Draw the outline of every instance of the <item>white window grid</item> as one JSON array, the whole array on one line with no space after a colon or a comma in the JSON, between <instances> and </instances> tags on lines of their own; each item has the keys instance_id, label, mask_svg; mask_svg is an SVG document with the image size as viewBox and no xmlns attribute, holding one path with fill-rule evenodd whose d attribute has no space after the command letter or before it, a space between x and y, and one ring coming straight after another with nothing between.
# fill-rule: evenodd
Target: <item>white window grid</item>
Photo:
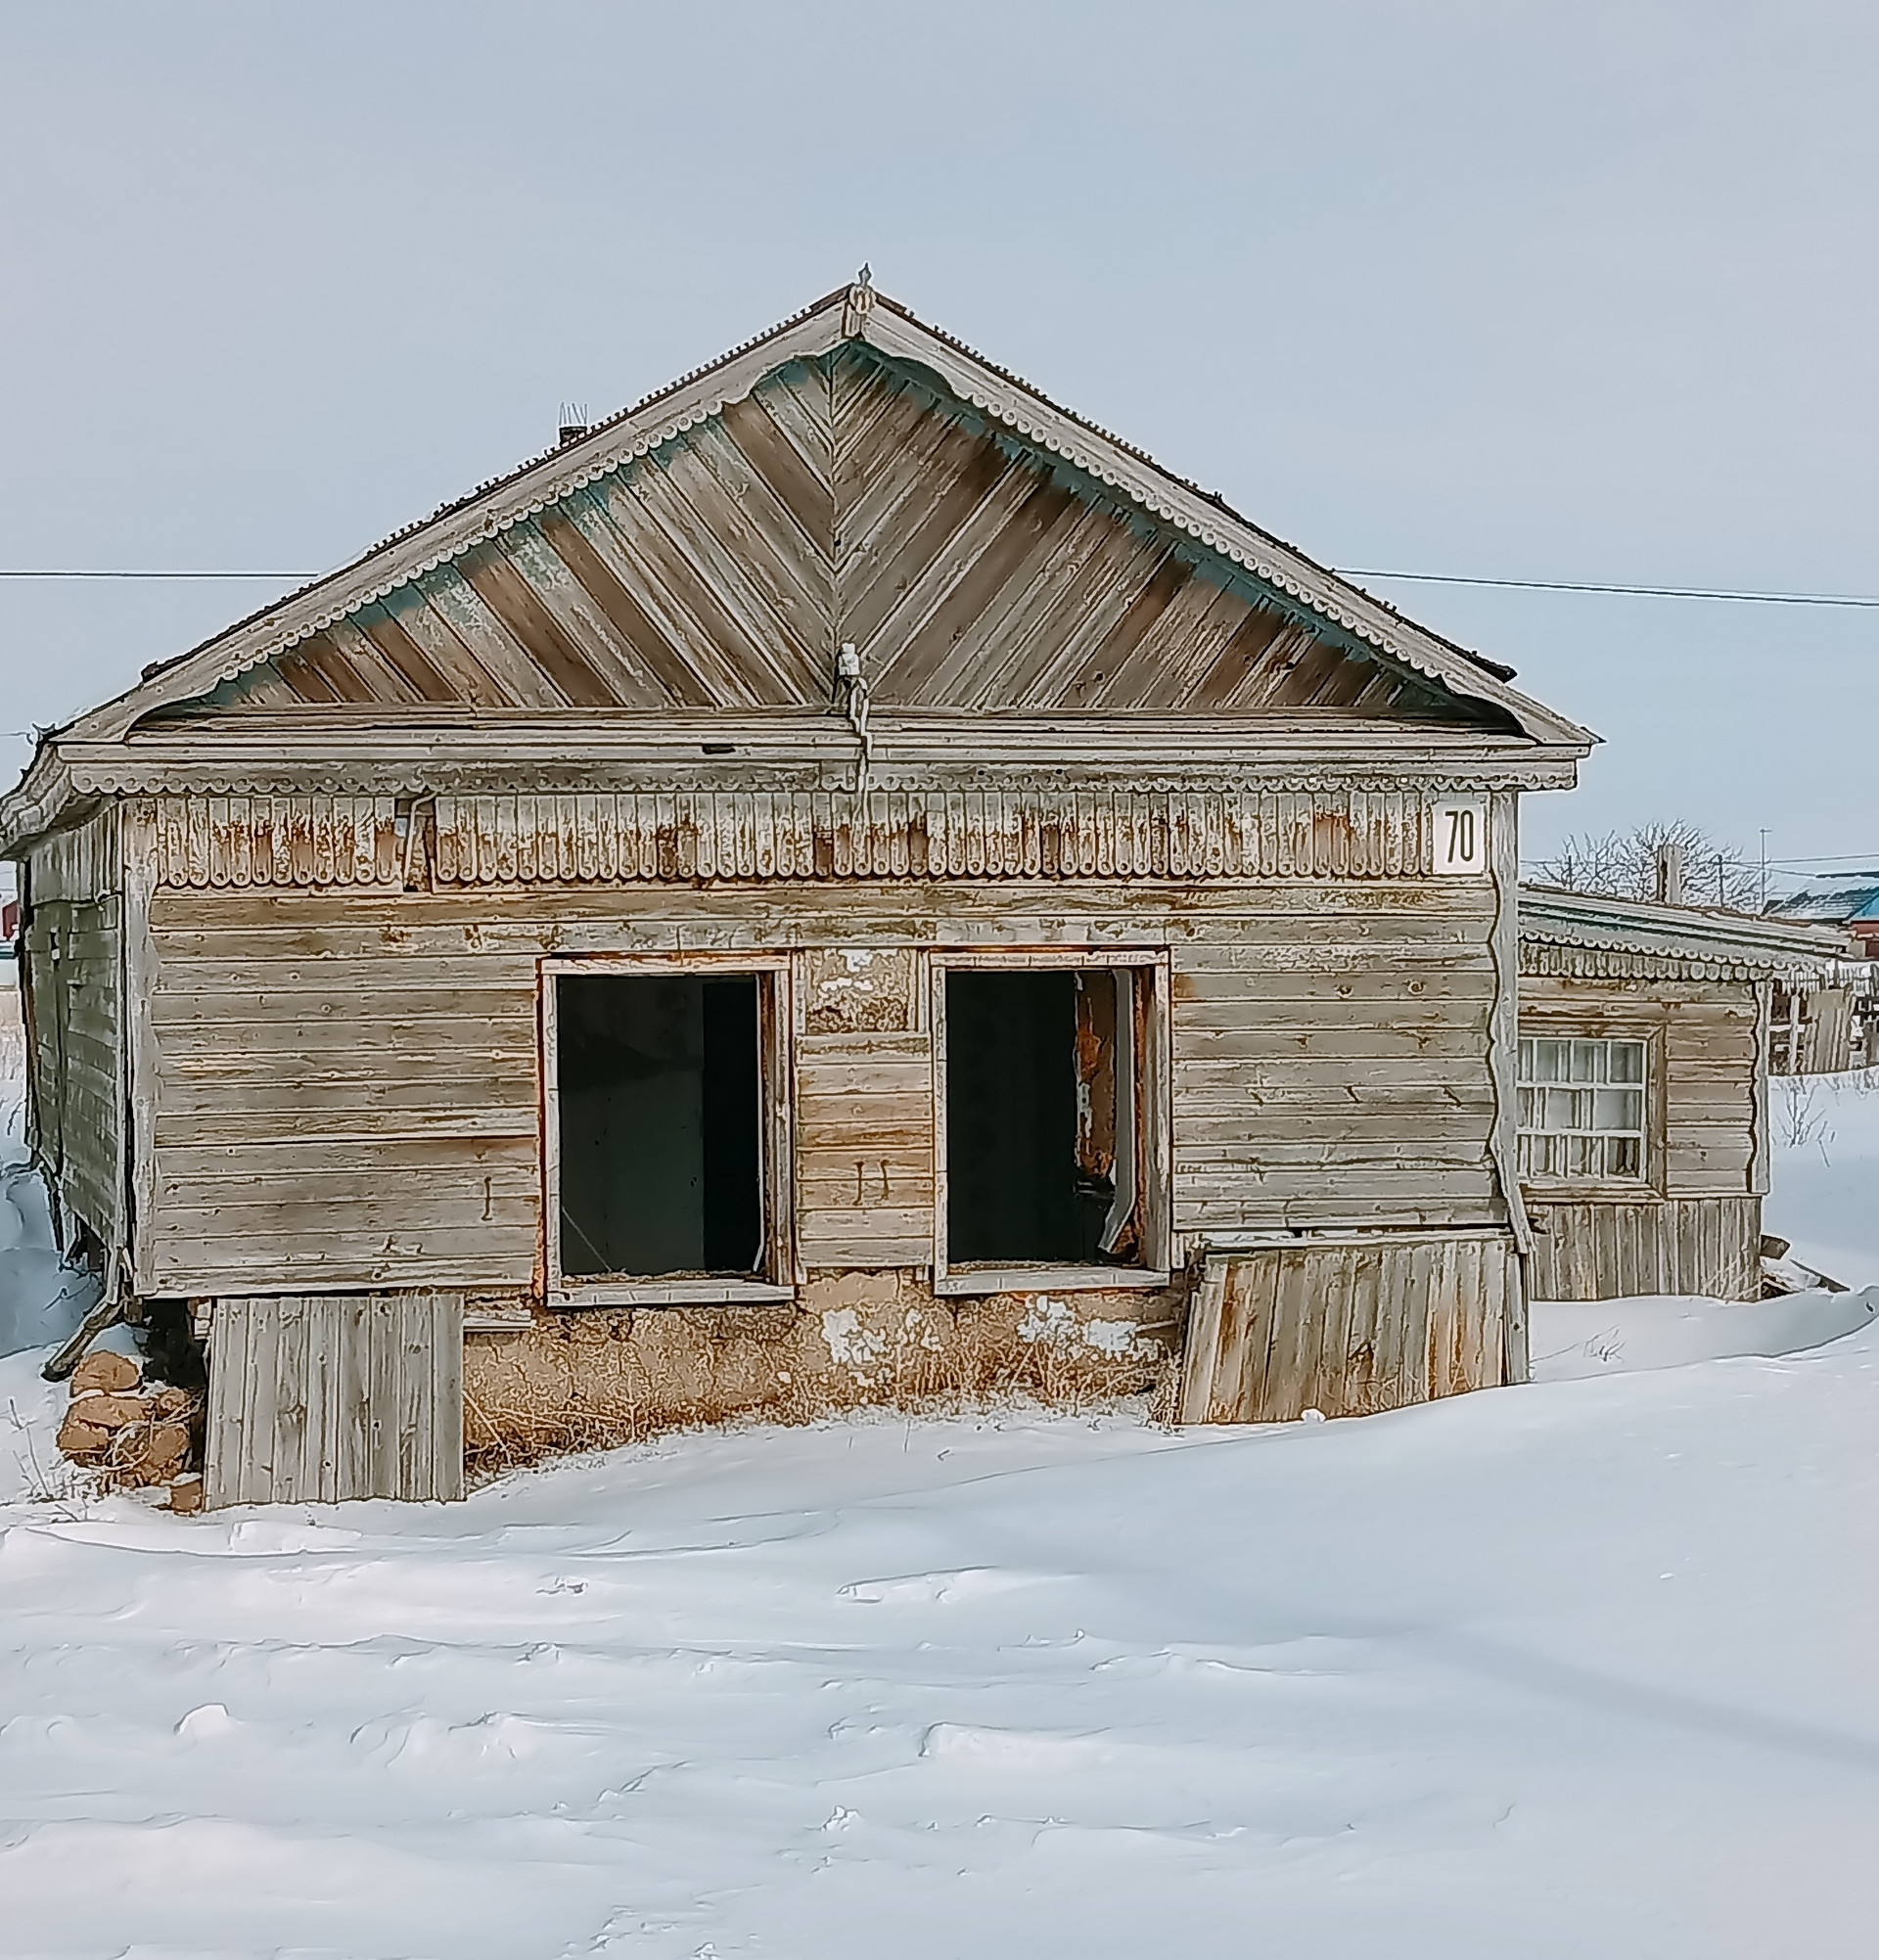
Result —
<instances>
[{"instance_id":1,"label":"white window grid","mask_svg":"<svg viewBox=\"0 0 1879 1960\"><path fill-rule=\"evenodd\" d=\"M1520 1038L1517 1079L1519 1106L1518 1168L1522 1177L1566 1181L1641 1180L1644 1174L1646 1042L1637 1038L1556 1036L1529 1036Z\"/></svg>"}]
</instances>

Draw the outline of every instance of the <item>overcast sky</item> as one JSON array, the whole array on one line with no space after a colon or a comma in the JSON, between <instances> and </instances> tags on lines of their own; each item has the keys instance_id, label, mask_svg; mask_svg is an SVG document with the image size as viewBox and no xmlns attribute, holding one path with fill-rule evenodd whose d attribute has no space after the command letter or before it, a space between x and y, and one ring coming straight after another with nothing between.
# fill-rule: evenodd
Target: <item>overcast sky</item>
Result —
<instances>
[{"instance_id":1,"label":"overcast sky","mask_svg":"<svg viewBox=\"0 0 1879 1960\"><path fill-rule=\"evenodd\" d=\"M0 0L0 566L322 570L550 442L563 398L604 414L760 330L870 261L883 288L1330 565L1879 596L1875 331L1879 8L1815 0L1186 4L481 4L481 0ZM1567 833L1686 814L1753 852L1765 826L1776 858L1879 850L1871 790L1879 613L1376 585L1418 618L1521 669L1521 685L1605 736L1575 796L1529 799L1528 855ZM1 727L62 719L271 596L269 587L0 582Z\"/></svg>"}]
</instances>

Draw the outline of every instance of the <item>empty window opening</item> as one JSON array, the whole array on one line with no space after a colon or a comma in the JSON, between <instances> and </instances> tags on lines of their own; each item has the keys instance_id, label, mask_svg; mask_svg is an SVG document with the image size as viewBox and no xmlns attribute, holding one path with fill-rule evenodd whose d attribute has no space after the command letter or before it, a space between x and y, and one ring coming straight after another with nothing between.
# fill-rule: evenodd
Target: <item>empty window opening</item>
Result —
<instances>
[{"instance_id":1,"label":"empty window opening","mask_svg":"<svg viewBox=\"0 0 1879 1960\"><path fill-rule=\"evenodd\" d=\"M757 975L563 975L556 978L556 1052L559 1104L561 1269L570 1276L750 1275L760 1271L764 1258L761 1076L761 980Z\"/></svg>"},{"instance_id":2,"label":"empty window opening","mask_svg":"<svg viewBox=\"0 0 1879 1960\"><path fill-rule=\"evenodd\" d=\"M945 979L946 1258L948 1265L986 1263L1139 1264L1143 1256L1140 1096L1141 992L1132 970L951 970Z\"/></svg>"}]
</instances>

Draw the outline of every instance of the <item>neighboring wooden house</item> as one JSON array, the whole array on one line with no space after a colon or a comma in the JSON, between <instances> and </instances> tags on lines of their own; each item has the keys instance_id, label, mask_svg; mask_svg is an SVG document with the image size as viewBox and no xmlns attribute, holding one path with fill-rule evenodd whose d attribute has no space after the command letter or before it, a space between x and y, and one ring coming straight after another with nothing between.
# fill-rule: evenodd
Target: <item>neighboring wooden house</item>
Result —
<instances>
[{"instance_id":1,"label":"neighboring wooden house","mask_svg":"<svg viewBox=\"0 0 1879 1960\"><path fill-rule=\"evenodd\" d=\"M1772 996L1780 985L1794 998L1819 983L1853 948L1838 931L1773 917L1619 899L1526 886L1520 894L1519 1168L1535 1248L1529 1278L1533 1298L1569 1300L1688 1293L1743 1300L1761 1297L1762 1204L1769 1184L1768 1081Z\"/></svg>"},{"instance_id":2,"label":"neighboring wooden house","mask_svg":"<svg viewBox=\"0 0 1879 1960\"><path fill-rule=\"evenodd\" d=\"M0 812L0 847L23 865L33 1148L63 1218L135 1314L189 1318L208 1346L210 1499L457 1492L465 1412L479 1452L619 1434L619 1423L1024 1379L1048 1391L1160 1366L1194 1307L1182 1401L1194 1421L1368 1409L1525 1376L1515 1066L1517 799L1571 784L1591 737L1510 688L1508 672L1423 630L861 283L227 631L43 742Z\"/></svg>"}]
</instances>

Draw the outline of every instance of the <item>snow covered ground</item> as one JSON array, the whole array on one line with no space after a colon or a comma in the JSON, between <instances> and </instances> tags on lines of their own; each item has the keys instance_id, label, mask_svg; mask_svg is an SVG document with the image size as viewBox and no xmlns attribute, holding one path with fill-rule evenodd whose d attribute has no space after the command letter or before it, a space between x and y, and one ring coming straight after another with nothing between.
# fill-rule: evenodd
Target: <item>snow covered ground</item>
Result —
<instances>
[{"instance_id":1,"label":"snow covered ground","mask_svg":"<svg viewBox=\"0 0 1879 1960\"><path fill-rule=\"evenodd\" d=\"M1791 1240L1795 1256L1856 1289L1879 1284L1879 1074L1777 1079L1771 1086L1770 1109L1774 1147L1773 1188L1764 1208L1764 1230Z\"/></svg>"},{"instance_id":2,"label":"snow covered ground","mask_svg":"<svg viewBox=\"0 0 1879 1960\"><path fill-rule=\"evenodd\" d=\"M457 1507L301 1507L179 1520L133 1499L48 1494L57 1393L38 1381L36 1351L1 1363L0 1568L0 1955L174 1960L259 1955L539 1960L599 1956L1276 1955L1450 1960L1854 1954L1871 1947L1870 1841L1879 1812L1879 1335L1866 1300L1813 1296L1761 1307L1679 1301L1539 1310L1540 1383L1366 1420L1171 1436L1127 1419L890 1420L689 1436L501 1481ZM1780 1157L1776 1207L1820 1221L1813 1251L1876 1244L1868 1205L1817 1204L1809 1184L1846 1162L1797 1145Z\"/></svg>"}]
</instances>

